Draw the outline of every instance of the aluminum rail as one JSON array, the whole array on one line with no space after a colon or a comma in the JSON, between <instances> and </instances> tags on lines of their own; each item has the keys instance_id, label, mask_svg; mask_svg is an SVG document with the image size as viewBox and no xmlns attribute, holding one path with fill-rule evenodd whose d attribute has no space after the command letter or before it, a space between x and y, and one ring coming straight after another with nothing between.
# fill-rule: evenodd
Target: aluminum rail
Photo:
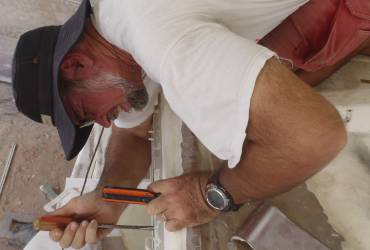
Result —
<instances>
[{"instance_id":1,"label":"aluminum rail","mask_svg":"<svg viewBox=\"0 0 370 250\"><path fill-rule=\"evenodd\" d=\"M8 157L5 167L2 177L0 181L0 198L1 198L4 186L5 186L5 182L7 178L9 171L13 158L17 145L17 144L14 143L12 146L10 151Z\"/></svg>"}]
</instances>

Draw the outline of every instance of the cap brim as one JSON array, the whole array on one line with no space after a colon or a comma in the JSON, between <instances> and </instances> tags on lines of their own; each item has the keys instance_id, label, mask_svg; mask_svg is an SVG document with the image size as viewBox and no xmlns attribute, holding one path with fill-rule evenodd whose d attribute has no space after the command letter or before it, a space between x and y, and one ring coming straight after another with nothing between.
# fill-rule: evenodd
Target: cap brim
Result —
<instances>
[{"instance_id":1,"label":"cap brim","mask_svg":"<svg viewBox=\"0 0 370 250\"><path fill-rule=\"evenodd\" d=\"M53 74L53 105L54 123L57 128L60 138L62 146L64 150L66 159L69 160L75 157L80 151L85 144L88 138L92 128L92 125L87 127L81 128L77 127L73 122L66 111L60 94L58 85L60 65L64 57L77 42L83 32L86 20L91 12L91 6L89 0L83 0L77 11L61 28L58 36L54 53Z\"/></svg>"}]
</instances>

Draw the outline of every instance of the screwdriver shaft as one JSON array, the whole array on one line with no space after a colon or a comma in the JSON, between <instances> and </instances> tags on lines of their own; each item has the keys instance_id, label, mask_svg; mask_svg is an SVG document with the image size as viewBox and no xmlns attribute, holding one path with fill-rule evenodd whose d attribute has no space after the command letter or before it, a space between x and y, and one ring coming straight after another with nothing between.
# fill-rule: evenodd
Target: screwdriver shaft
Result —
<instances>
[{"instance_id":1,"label":"screwdriver shaft","mask_svg":"<svg viewBox=\"0 0 370 250\"><path fill-rule=\"evenodd\" d=\"M99 224L98 227L100 229L125 229L142 230L152 230L155 228L152 226L147 226L129 225L122 225L104 224Z\"/></svg>"}]
</instances>

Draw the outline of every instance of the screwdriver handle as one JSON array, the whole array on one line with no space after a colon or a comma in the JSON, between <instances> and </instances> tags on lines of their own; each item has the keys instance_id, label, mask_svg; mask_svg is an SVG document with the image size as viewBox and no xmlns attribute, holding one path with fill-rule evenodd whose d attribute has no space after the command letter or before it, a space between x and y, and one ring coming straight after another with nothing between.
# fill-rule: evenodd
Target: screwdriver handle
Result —
<instances>
[{"instance_id":1,"label":"screwdriver handle","mask_svg":"<svg viewBox=\"0 0 370 250\"><path fill-rule=\"evenodd\" d=\"M160 193L156 193L149 190L123 187L119 187L105 186L102 191L102 200L106 202L126 203L131 204L145 205L154 199L160 196Z\"/></svg>"},{"instance_id":2,"label":"screwdriver handle","mask_svg":"<svg viewBox=\"0 0 370 250\"><path fill-rule=\"evenodd\" d=\"M57 228L64 229L73 221L75 221L72 217L64 216L48 215L44 215L46 216L42 216L34 221L33 224L34 229L42 231L50 231Z\"/></svg>"},{"instance_id":3,"label":"screwdriver handle","mask_svg":"<svg viewBox=\"0 0 370 250\"><path fill-rule=\"evenodd\" d=\"M57 228L64 230L68 225L70 222L75 221L79 223L82 221L80 220L76 220L71 217L66 216L46 215L37 219L33 222L33 226L35 230L42 231L50 231ZM126 225L104 224L99 224L98 227L100 229L116 229L114 228L121 229L143 230L153 230L153 226L146 226L130 225Z\"/></svg>"}]
</instances>

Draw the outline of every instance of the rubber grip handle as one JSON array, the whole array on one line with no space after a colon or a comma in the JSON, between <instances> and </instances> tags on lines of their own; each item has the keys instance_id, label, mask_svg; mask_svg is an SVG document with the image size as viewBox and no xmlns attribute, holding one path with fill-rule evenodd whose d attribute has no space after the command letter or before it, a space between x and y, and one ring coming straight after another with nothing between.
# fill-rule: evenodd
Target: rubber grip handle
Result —
<instances>
[{"instance_id":1,"label":"rubber grip handle","mask_svg":"<svg viewBox=\"0 0 370 250\"><path fill-rule=\"evenodd\" d=\"M110 202L125 203L132 204L136 204L143 205L148 203L152 200L160 196L160 193L156 193L149 190L144 189L140 189L121 187L115 187L107 186L103 188L102 193L102 197L103 201Z\"/></svg>"}]
</instances>

